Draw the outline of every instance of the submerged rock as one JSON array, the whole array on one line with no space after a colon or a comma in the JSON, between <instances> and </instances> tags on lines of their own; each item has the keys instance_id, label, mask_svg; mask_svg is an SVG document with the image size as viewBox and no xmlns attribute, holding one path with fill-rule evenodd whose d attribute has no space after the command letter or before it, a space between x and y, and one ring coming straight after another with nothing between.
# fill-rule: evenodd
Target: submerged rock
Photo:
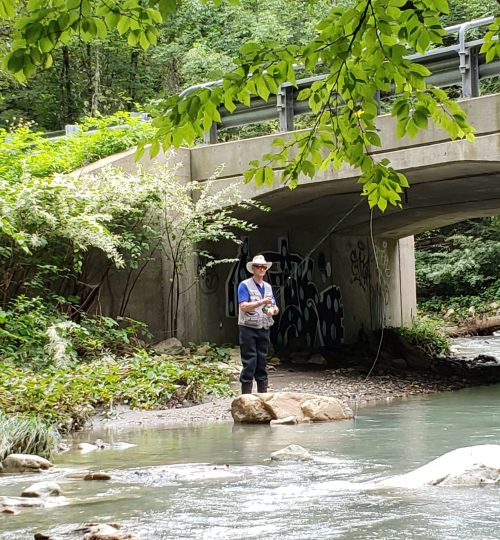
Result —
<instances>
[{"instance_id":1,"label":"submerged rock","mask_svg":"<svg viewBox=\"0 0 500 540\"><path fill-rule=\"evenodd\" d=\"M138 536L134 533L121 530L120 526L113 524L93 524L86 527L87 531L82 540L140 540Z\"/></svg>"},{"instance_id":2,"label":"submerged rock","mask_svg":"<svg viewBox=\"0 0 500 540\"><path fill-rule=\"evenodd\" d=\"M8 515L14 515L18 513L14 508L8 507L6 507L1 510L1 513Z\"/></svg>"},{"instance_id":3,"label":"submerged rock","mask_svg":"<svg viewBox=\"0 0 500 540\"><path fill-rule=\"evenodd\" d=\"M42 470L46 470L54 466L53 464L44 458L36 455L22 454L9 454L3 461L0 467L3 473L6 473L38 472Z\"/></svg>"},{"instance_id":4,"label":"submerged rock","mask_svg":"<svg viewBox=\"0 0 500 540\"><path fill-rule=\"evenodd\" d=\"M97 445L84 442L81 442L76 445L76 449L82 452L83 453L85 453L98 450L99 448Z\"/></svg>"},{"instance_id":5,"label":"submerged rock","mask_svg":"<svg viewBox=\"0 0 500 540\"><path fill-rule=\"evenodd\" d=\"M90 471L83 476L83 480L87 481L94 480L98 480L102 481L107 480L109 480L113 477L107 473L99 471Z\"/></svg>"},{"instance_id":6,"label":"submerged rock","mask_svg":"<svg viewBox=\"0 0 500 540\"><path fill-rule=\"evenodd\" d=\"M398 487L405 488L415 488L427 485L456 485L479 486L490 484L500 484L500 445L487 444L456 449L441 456L427 464L411 472L385 479L377 483L375 487L386 488Z\"/></svg>"},{"instance_id":7,"label":"submerged rock","mask_svg":"<svg viewBox=\"0 0 500 540\"><path fill-rule=\"evenodd\" d=\"M277 461L286 461L290 460L297 461L310 461L314 459L312 455L305 449L301 446L292 444L271 454L271 459Z\"/></svg>"},{"instance_id":8,"label":"submerged rock","mask_svg":"<svg viewBox=\"0 0 500 540\"><path fill-rule=\"evenodd\" d=\"M28 488L22 492L21 497L39 497L58 496L62 495L62 489L57 483L53 482L39 482L32 485Z\"/></svg>"}]
</instances>

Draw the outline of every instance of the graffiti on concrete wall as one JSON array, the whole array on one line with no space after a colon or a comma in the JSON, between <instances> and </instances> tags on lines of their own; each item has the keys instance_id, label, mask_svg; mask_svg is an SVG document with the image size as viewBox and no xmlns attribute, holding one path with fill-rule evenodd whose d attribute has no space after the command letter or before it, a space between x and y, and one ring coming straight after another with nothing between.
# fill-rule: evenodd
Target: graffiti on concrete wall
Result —
<instances>
[{"instance_id":1,"label":"graffiti on concrete wall","mask_svg":"<svg viewBox=\"0 0 500 540\"><path fill-rule=\"evenodd\" d=\"M271 330L271 339L274 345L279 348L287 345L294 338L299 338L309 348L330 347L342 341L344 335L342 298L339 287L327 284L332 282L332 265L321 252L315 258L311 257L305 258L295 253L290 252L287 238L279 238L277 251L267 251L261 252L273 265L267 275L268 279L272 286L280 311ZM245 267L250 257L248 237L239 248L238 260L233 266L226 281L227 309L227 317L237 317L238 312L237 297L237 287L239 282L250 277ZM321 283L315 283L315 275Z\"/></svg>"},{"instance_id":2,"label":"graffiti on concrete wall","mask_svg":"<svg viewBox=\"0 0 500 540\"><path fill-rule=\"evenodd\" d=\"M390 296L389 285L391 278L391 268L388 250L388 246L387 241L383 241L381 246L375 245L375 257L377 268L378 280L380 289L380 293L384 305L388 305Z\"/></svg>"},{"instance_id":3,"label":"graffiti on concrete wall","mask_svg":"<svg viewBox=\"0 0 500 540\"><path fill-rule=\"evenodd\" d=\"M351 273L351 283L358 283L364 291L368 290L370 278L369 253L367 248L363 241L358 241L356 247L352 249L350 253Z\"/></svg>"}]
</instances>

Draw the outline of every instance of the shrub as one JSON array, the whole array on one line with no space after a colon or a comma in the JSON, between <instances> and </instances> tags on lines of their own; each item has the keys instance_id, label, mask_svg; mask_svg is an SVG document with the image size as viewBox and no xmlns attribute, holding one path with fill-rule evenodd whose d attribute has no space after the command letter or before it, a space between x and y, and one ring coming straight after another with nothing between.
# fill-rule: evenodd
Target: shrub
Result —
<instances>
[{"instance_id":1,"label":"shrub","mask_svg":"<svg viewBox=\"0 0 500 540\"><path fill-rule=\"evenodd\" d=\"M11 361L13 365L26 367L36 371L52 365L70 365L80 361L89 361L106 356L132 354L143 347L143 340L150 337L149 331L144 323L127 318L114 319L102 316L93 316L83 313L78 323L70 320L69 315L65 314L59 305L38 297L31 298L20 296L10 302L4 310L0 309L0 359ZM66 305L69 310L74 306Z\"/></svg>"},{"instance_id":2,"label":"shrub","mask_svg":"<svg viewBox=\"0 0 500 540\"><path fill-rule=\"evenodd\" d=\"M79 130L70 136L53 140L49 140L42 137L40 132L33 132L28 125L22 125L12 130L0 129L0 175L7 180L15 181L27 172L34 177L45 177L57 173L70 172L82 166L121 151L131 148L150 136L152 129L150 125L142 122L137 118L130 118L129 113L120 112L109 117L100 119L90 118L79 124Z\"/></svg>"},{"instance_id":3,"label":"shrub","mask_svg":"<svg viewBox=\"0 0 500 540\"><path fill-rule=\"evenodd\" d=\"M440 322L425 316L423 317L417 316L411 327L398 327L393 329L408 342L414 346L419 348L432 357L436 357L449 352L450 344L448 339L443 332Z\"/></svg>"},{"instance_id":4,"label":"shrub","mask_svg":"<svg viewBox=\"0 0 500 540\"><path fill-rule=\"evenodd\" d=\"M0 462L4 460L7 455L14 453L22 453L39 455L46 458L50 458L51 454L55 451L62 440L56 428L49 425L45 422L33 417L28 418L17 416L9 416L0 410Z\"/></svg>"},{"instance_id":5,"label":"shrub","mask_svg":"<svg viewBox=\"0 0 500 540\"><path fill-rule=\"evenodd\" d=\"M206 394L229 395L232 369L226 364L221 364L218 354L199 356L173 357L150 357L144 352L135 356L119 359L108 357L89 363L80 363L72 366L50 367L38 373L30 373L15 366L9 362L0 362L0 386L4 390L0 395L0 408L10 413L36 415L64 431L82 427L97 408L106 408L118 403L145 409L168 407L186 400L198 401Z\"/></svg>"}]
</instances>

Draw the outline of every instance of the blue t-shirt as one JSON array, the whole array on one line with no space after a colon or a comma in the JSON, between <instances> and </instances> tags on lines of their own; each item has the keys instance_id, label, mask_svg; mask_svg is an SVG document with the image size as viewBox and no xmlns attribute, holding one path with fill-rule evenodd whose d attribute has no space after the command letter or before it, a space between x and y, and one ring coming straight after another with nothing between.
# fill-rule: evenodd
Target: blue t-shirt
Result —
<instances>
[{"instance_id":1,"label":"blue t-shirt","mask_svg":"<svg viewBox=\"0 0 500 540\"><path fill-rule=\"evenodd\" d=\"M242 281L238 287L238 303L245 302L250 302L250 293L246 285ZM263 299L265 293L265 289L264 285L261 286L254 281ZM273 295L273 304L276 304L275 299Z\"/></svg>"}]
</instances>

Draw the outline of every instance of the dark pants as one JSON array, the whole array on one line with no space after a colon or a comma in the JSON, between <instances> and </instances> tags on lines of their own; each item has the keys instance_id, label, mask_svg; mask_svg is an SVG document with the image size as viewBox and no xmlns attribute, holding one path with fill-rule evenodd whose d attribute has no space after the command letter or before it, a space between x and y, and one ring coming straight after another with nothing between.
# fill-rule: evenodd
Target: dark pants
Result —
<instances>
[{"instance_id":1,"label":"dark pants","mask_svg":"<svg viewBox=\"0 0 500 540\"><path fill-rule=\"evenodd\" d=\"M256 329L240 325L239 328L239 335L240 351L243 367L240 376L240 383L252 383L254 378L259 382L263 382L267 381L268 377L266 369L268 346L270 341L270 329Z\"/></svg>"}]
</instances>

